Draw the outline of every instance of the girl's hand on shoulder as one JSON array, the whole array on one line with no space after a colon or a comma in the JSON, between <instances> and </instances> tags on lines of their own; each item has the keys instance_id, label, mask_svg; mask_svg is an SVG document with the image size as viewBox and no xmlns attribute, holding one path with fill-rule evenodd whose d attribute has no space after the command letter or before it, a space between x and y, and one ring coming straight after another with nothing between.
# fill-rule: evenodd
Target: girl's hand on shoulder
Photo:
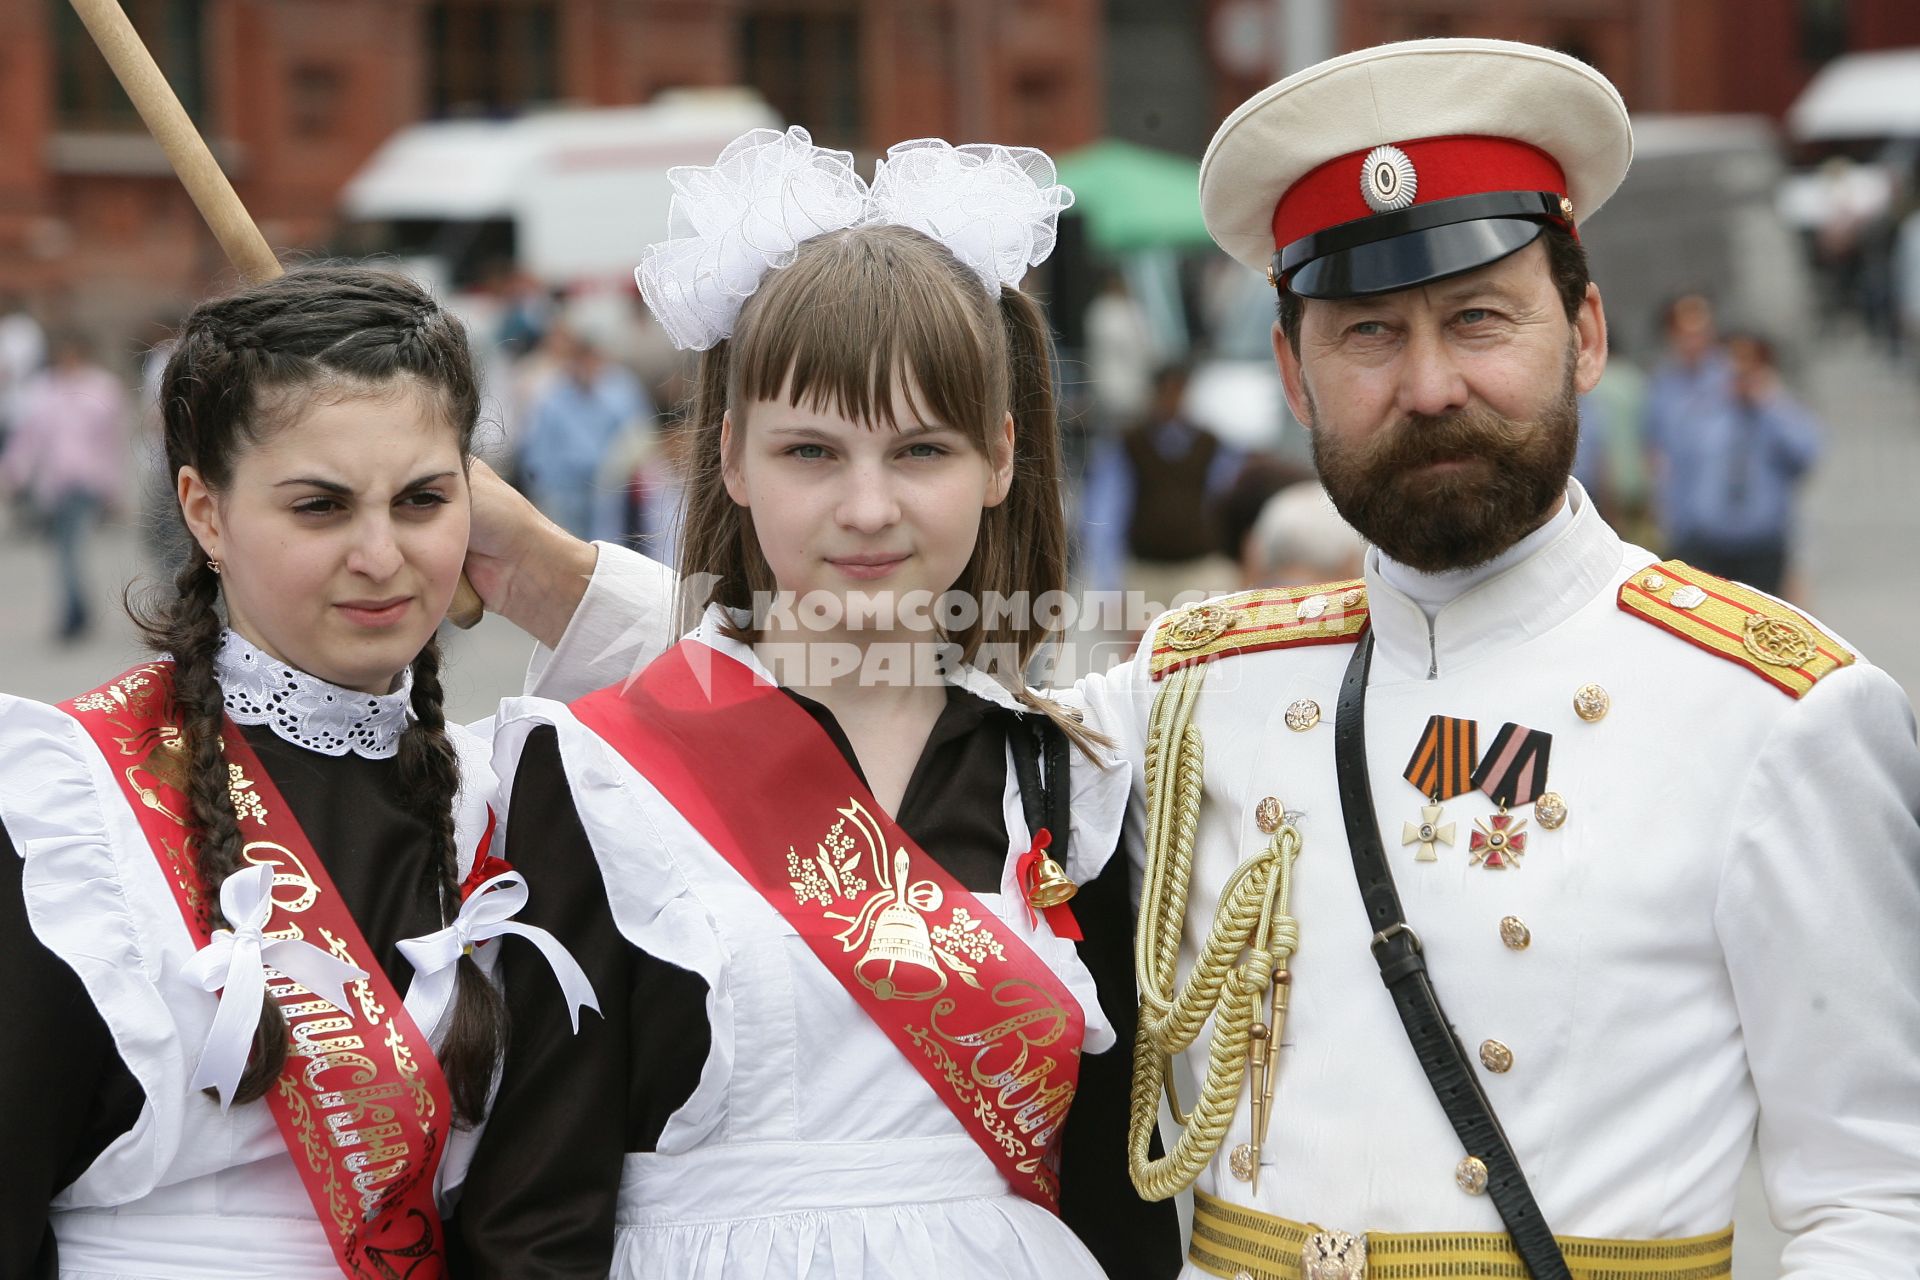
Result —
<instances>
[{"instance_id":1,"label":"girl's hand on shoulder","mask_svg":"<svg viewBox=\"0 0 1920 1280\"><path fill-rule=\"evenodd\" d=\"M464 573L489 610L502 616L550 647L557 645L586 590L597 560L597 548L563 531L483 461L474 458L468 470L473 519Z\"/></svg>"}]
</instances>

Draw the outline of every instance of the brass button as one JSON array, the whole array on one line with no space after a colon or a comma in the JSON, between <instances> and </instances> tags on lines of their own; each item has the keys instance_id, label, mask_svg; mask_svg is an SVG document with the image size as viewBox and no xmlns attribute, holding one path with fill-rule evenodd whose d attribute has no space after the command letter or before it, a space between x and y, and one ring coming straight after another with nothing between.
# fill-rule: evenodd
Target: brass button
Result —
<instances>
[{"instance_id":1,"label":"brass button","mask_svg":"<svg viewBox=\"0 0 1920 1280\"><path fill-rule=\"evenodd\" d=\"M1270 835L1276 832L1283 825L1285 817L1283 806L1276 796L1266 796L1257 803L1255 813L1256 824L1261 832Z\"/></svg>"},{"instance_id":2,"label":"brass button","mask_svg":"<svg viewBox=\"0 0 1920 1280\"><path fill-rule=\"evenodd\" d=\"M1460 1161L1455 1170L1455 1182L1462 1190L1471 1195L1479 1195L1485 1193L1488 1183L1488 1168L1480 1158L1473 1156L1467 1156Z\"/></svg>"},{"instance_id":3,"label":"brass button","mask_svg":"<svg viewBox=\"0 0 1920 1280\"><path fill-rule=\"evenodd\" d=\"M1507 916L1502 918L1499 925L1501 938L1504 944L1510 949L1518 951L1527 949L1531 941L1530 928L1517 916Z\"/></svg>"},{"instance_id":4,"label":"brass button","mask_svg":"<svg viewBox=\"0 0 1920 1280\"><path fill-rule=\"evenodd\" d=\"M1540 795L1535 803L1535 816L1541 827L1550 830L1557 830L1567 821L1568 809L1564 798L1559 793L1550 791Z\"/></svg>"},{"instance_id":5,"label":"brass button","mask_svg":"<svg viewBox=\"0 0 1920 1280\"><path fill-rule=\"evenodd\" d=\"M1509 1071L1513 1064L1513 1055L1510 1049L1499 1040L1489 1039L1482 1042L1479 1048L1479 1056L1482 1064L1490 1073L1503 1074Z\"/></svg>"},{"instance_id":6,"label":"brass button","mask_svg":"<svg viewBox=\"0 0 1920 1280\"><path fill-rule=\"evenodd\" d=\"M1364 599L1364 592L1356 588L1345 591L1341 598L1342 608L1351 609L1361 604Z\"/></svg>"},{"instance_id":7,"label":"brass button","mask_svg":"<svg viewBox=\"0 0 1920 1280\"><path fill-rule=\"evenodd\" d=\"M1650 591L1660 591L1666 586L1666 579L1657 572L1647 574L1642 583L1644 588Z\"/></svg>"},{"instance_id":8,"label":"brass button","mask_svg":"<svg viewBox=\"0 0 1920 1280\"><path fill-rule=\"evenodd\" d=\"M1235 1147L1230 1154L1229 1161L1230 1170L1234 1177L1242 1182L1251 1180L1255 1170L1254 1153L1251 1144L1244 1143Z\"/></svg>"},{"instance_id":9,"label":"brass button","mask_svg":"<svg viewBox=\"0 0 1920 1280\"><path fill-rule=\"evenodd\" d=\"M1609 713L1611 702L1610 696L1604 688L1594 682L1580 686L1574 695L1573 704L1574 710L1581 720L1591 723L1602 719Z\"/></svg>"},{"instance_id":10,"label":"brass button","mask_svg":"<svg viewBox=\"0 0 1920 1280\"><path fill-rule=\"evenodd\" d=\"M1290 730L1297 732L1305 732L1313 728L1321 721L1321 711L1319 705L1313 699L1300 699L1289 706L1285 713L1285 722Z\"/></svg>"}]
</instances>

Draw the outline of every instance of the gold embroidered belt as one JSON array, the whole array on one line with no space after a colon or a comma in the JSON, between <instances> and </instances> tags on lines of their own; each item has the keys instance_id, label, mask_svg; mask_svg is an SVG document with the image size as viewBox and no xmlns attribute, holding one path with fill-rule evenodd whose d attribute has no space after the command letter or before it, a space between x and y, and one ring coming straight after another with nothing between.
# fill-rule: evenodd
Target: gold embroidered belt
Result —
<instances>
[{"instance_id":1,"label":"gold embroidered belt","mask_svg":"<svg viewBox=\"0 0 1920 1280\"><path fill-rule=\"evenodd\" d=\"M1197 1190L1189 1261L1208 1274L1230 1280L1423 1280L1505 1278L1528 1280L1528 1272L1506 1233L1457 1232L1407 1233L1371 1232L1350 1236L1223 1202ZM1656 1240L1617 1240L1556 1236L1575 1280L1714 1280L1731 1275L1733 1228L1688 1238Z\"/></svg>"}]
</instances>

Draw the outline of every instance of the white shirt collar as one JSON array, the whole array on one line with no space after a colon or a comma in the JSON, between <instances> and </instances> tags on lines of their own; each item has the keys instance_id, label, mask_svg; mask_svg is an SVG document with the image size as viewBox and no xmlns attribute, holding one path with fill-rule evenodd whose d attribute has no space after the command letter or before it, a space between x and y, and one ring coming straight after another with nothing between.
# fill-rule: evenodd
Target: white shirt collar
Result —
<instances>
[{"instance_id":1,"label":"white shirt collar","mask_svg":"<svg viewBox=\"0 0 1920 1280\"><path fill-rule=\"evenodd\" d=\"M1413 571L1398 565L1387 568L1378 550L1369 551L1365 567L1371 622L1376 637L1378 664L1400 678L1432 678L1540 635L1564 621L1608 585L1625 562L1629 549L1604 522L1579 484L1570 480L1564 522L1557 517L1482 571L1465 571L1450 598L1437 602L1431 618L1421 601L1400 586ZM1419 575L1425 578L1449 578L1453 575Z\"/></svg>"},{"instance_id":2,"label":"white shirt collar","mask_svg":"<svg viewBox=\"0 0 1920 1280\"><path fill-rule=\"evenodd\" d=\"M272 657L232 630L227 630L213 662L227 713L238 725L268 725L278 737L305 749L337 758L350 752L371 759L388 759L397 753L399 741L409 722L412 669L403 670L397 690L377 696L331 684Z\"/></svg>"},{"instance_id":3,"label":"white shirt collar","mask_svg":"<svg viewBox=\"0 0 1920 1280\"><path fill-rule=\"evenodd\" d=\"M1474 587L1519 563L1559 536L1573 520L1573 508L1570 496L1548 520L1500 555L1485 563L1471 568L1428 573L1400 563L1375 550L1380 579L1421 605L1429 620L1436 617L1441 608Z\"/></svg>"}]
</instances>

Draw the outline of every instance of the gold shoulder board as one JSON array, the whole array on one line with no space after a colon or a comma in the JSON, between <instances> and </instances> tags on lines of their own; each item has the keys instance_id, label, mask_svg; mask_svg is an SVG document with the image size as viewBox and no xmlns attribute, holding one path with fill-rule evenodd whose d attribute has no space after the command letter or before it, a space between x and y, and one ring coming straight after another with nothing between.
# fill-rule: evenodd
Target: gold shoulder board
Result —
<instances>
[{"instance_id":1,"label":"gold shoulder board","mask_svg":"<svg viewBox=\"0 0 1920 1280\"><path fill-rule=\"evenodd\" d=\"M1826 675L1855 661L1855 655L1812 620L1776 599L1670 559L1632 574L1619 590L1618 607L1700 647L1743 666L1797 700Z\"/></svg>"},{"instance_id":2,"label":"gold shoulder board","mask_svg":"<svg viewBox=\"0 0 1920 1280\"><path fill-rule=\"evenodd\" d=\"M1151 676L1156 681L1173 671L1193 664L1238 653L1350 641L1364 628L1368 616L1364 583L1355 579L1307 586L1253 590L1209 600L1169 614L1158 626L1151 658Z\"/></svg>"}]
</instances>

